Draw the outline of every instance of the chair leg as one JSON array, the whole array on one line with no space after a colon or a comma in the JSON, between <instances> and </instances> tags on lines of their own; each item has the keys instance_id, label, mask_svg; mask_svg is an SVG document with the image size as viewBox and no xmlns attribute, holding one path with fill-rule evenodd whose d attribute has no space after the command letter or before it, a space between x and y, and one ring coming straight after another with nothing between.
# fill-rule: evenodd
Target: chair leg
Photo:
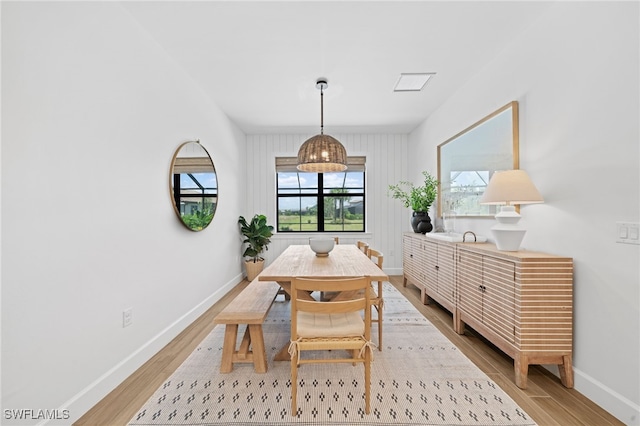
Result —
<instances>
[{"instance_id":1,"label":"chair leg","mask_svg":"<svg viewBox=\"0 0 640 426\"><path fill-rule=\"evenodd\" d=\"M291 415L296 417L297 411L297 380L298 358L299 354L297 353L291 357L291 394L292 398L291 405Z\"/></svg>"},{"instance_id":2,"label":"chair leg","mask_svg":"<svg viewBox=\"0 0 640 426\"><path fill-rule=\"evenodd\" d=\"M368 414L370 413L370 392L371 370L371 352L368 347L365 351L365 360L364 364L365 370L365 413Z\"/></svg>"},{"instance_id":3,"label":"chair leg","mask_svg":"<svg viewBox=\"0 0 640 426\"><path fill-rule=\"evenodd\" d=\"M354 360L359 358L360 350L358 349L354 349L349 351L351 356ZM356 366L357 364L358 363L354 361L353 363L352 361L352 366Z\"/></svg>"},{"instance_id":4,"label":"chair leg","mask_svg":"<svg viewBox=\"0 0 640 426\"><path fill-rule=\"evenodd\" d=\"M378 350L382 352L382 344L383 346L382 337L382 323L383 325L382 311L381 306L376 306L377 314L378 335Z\"/></svg>"}]
</instances>

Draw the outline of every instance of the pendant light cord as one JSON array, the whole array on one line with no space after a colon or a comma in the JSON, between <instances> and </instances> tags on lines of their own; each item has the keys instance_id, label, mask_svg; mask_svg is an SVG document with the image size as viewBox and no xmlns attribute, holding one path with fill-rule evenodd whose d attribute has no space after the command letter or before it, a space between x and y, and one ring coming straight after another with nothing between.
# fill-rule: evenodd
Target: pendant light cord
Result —
<instances>
[{"instance_id":1,"label":"pendant light cord","mask_svg":"<svg viewBox=\"0 0 640 426\"><path fill-rule=\"evenodd\" d=\"M322 136L323 132L323 89L322 84L320 88L321 92L321 131L320 133Z\"/></svg>"}]
</instances>

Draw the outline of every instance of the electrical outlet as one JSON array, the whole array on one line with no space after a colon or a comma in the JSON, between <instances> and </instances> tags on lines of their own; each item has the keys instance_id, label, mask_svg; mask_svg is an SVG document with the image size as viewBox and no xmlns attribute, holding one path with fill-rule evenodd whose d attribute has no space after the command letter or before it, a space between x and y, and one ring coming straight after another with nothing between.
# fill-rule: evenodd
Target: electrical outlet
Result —
<instances>
[{"instance_id":1,"label":"electrical outlet","mask_svg":"<svg viewBox=\"0 0 640 426\"><path fill-rule=\"evenodd\" d=\"M123 328L132 325L133 319L133 308L129 308L123 311Z\"/></svg>"},{"instance_id":2,"label":"electrical outlet","mask_svg":"<svg viewBox=\"0 0 640 426\"><path fill-rule=\"evenodd\" d=\"M616 222L616 242L620 243L640 245L640 223L634 222Z\"/></svg>"}]
</instances>

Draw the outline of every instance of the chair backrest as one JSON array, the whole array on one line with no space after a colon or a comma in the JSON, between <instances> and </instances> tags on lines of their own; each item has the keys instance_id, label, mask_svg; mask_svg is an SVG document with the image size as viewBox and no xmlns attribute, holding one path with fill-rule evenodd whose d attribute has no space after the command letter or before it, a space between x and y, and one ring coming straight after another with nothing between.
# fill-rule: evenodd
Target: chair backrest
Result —
<instances>
[{"instance_id":1,"label":"chair backrest","mask_svg":"<svg viewBox=\"0 0 640 426\"><path fill-rule=\"evenodd\" d=\"M361 241L357 241L356 244L358 248L366 254L367 254L368 248L369 248L369 244L365 242Z\"/></svg>"},{"instance_id":2,"label":"chair backrest","mask_svg":"<svg viewBox=\"0 0 640 426\"><path fill-rule=\"evenodd\" d=\"M339 279L295 277L291 283L291 332L292 339L295 339L297 327L297 312L305 312L321 314L342 313L363 311L365 315L365 338L370 339L371 312L368 308L370 304L370 296L368 291L358 291L366 289L370 286L371 281L369 277L359 277ZM341 301L316 301L308 300L308 294L313 291L335 292L348 291L363 295L359 298Z\"/></svg>"},{"instance_id":3,"label":"chair backrest","mask_svg":"<svg viewBox=\"0 0 640 426\"><path fill-rule=\"evenodd\" d=\"M373 249L368 249L367 253L369 258L376 263L379 268L381 269L383 268L383 264L384 256L381 252Z\"/></svg>"}]
</instances>

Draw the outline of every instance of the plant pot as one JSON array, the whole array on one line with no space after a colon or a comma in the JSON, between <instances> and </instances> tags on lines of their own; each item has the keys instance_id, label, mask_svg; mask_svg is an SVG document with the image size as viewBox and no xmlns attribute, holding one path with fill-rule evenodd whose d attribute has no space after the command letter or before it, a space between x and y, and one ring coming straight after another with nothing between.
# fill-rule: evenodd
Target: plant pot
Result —
<instances>
[{"instance_id":1,"label":"plant pot","mask_svg":"<svg viewBox=\"0 0 640 426\"><path fill-rule=\"evenodd\" d=\"M247 276L247 281L253 281L260 273L264 267L264 261L263 259L256 262L252 260L245 261L245 265Z\"/></svg>"},{"instance_id":2,"label":"plant pot","mask_svg":"<svg viewBox=\"0 0 640 426\"><path fill-rule=\"evenodd\" d=\"M420 233L425 234L429 232L433 229L433 225L431 224L431 220L427 212L413 212L411 220L411 224L413 229L415 233Z\"/></svg>"}]
</instances>

